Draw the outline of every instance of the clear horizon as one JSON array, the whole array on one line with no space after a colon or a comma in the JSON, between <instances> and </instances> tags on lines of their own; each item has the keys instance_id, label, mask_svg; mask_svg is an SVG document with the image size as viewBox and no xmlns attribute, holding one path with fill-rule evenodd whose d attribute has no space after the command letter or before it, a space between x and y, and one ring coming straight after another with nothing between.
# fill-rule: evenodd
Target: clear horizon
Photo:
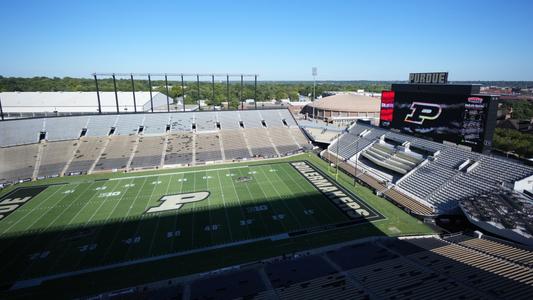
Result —
<instances>
[{"instance_id":1,"label":"clear horizon","mask_svg":"<svg viewBox=\"0 0 533 300\"><path fill-rule=\"evenodd\" d=\"M224 2L178 3L171 1L130 2L126 1L93 1L89 2L61 1L22 1L0 3L0 23L4 31L4 38L0 52L0 75L7 77L89 77L93 72L140 73L256 73L261 81L312 81L311 68L315 65L318 69L317 81L404 81L410 72L448 71L450 81L533 81L533 42L529 37L533 31L533 20L529 15L533 8L532 1L449 1L442 3L423 1L398 2L394 1L355 2L337 1L312 1Z\"/></svg>"}]
</instances>

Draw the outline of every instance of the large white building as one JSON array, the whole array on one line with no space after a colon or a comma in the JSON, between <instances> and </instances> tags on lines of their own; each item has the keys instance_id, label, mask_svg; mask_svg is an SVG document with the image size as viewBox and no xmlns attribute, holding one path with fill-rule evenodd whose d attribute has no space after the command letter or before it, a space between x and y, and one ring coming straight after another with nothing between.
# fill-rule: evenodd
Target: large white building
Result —
<instances>
[{"instance_id":1,"label":"large white building","mask_svg":"<svg viewBox=\"0 0 533 300\"><path fill-rule=\"evenodd\" d=\"M65 114L98 113L98 100L96 92L1 92L0 97L3 113L11 117L28 117L46 115ZM135 106L132 92L117 92L119 112L134 112L136 107L138 112L147 111L151 111L150 92L135 92ZM115 92L99 92L102 113L117 113ZM164 107L166 111L167 96L159 92L152 92L153 102L154 109ZM173 104L173 99L169 97L169 102Z\"/></svg>"}]
</instances>

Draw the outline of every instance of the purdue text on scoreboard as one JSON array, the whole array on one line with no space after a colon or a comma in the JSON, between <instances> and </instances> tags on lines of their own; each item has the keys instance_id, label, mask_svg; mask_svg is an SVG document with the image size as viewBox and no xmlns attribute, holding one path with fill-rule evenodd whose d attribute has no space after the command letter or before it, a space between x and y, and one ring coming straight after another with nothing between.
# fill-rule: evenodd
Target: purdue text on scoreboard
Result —
<instances>
[{"instance_id":1,"label":"purdue text on scoreboard","mask_svg":"<svg viewBox=\"0 0 533 300\"><path fill-rule=\"evenodd\" d=\"M410 73L409 78L409 83L416 84L446 84L448 81L448 73L446 72L435 72L433 73Z\"/></svg>"}]
</instances>

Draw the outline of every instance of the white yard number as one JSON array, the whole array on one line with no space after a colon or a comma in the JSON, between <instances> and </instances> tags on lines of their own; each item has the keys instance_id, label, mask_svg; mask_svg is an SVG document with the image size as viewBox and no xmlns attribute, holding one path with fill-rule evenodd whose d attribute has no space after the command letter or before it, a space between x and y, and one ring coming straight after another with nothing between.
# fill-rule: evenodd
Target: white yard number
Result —
<instances>
[{"instance_id":1,"label":"white yard number","mask_svg":"<svg viewBox=\"0 0 533 300\"><path fill-rule=\"evenodd\" d=\"M111 197L120 195L121 193L120 191L117 191L113 192L102 193L97 197L101 198L106 197Z\"/></svg>"},{"instance_id":2,"label":"white yard number","mask_svg":"<svg viewBox=\"0 0 533 300\"><path fill-rule=\"evenodd\" d=\"M282 220L286 217L285 216L284 214L276 214L278 215L274 215L271 217L275 220Z\"/></svg>"},{"instance_id":3,"label":"white yard number","mask_svg":"<svg viewBox=\"0 0 533 300\"><path fill-rule=\"evenodd\" d=\"M304 212L304 214L308 215L312 215L314 214L314 210L312 209L306 209L302 212Z\"/></svg>"},{"instance_id":4,"label":"white yard number","mask_svg":"<svg viewBox=\"0 0 533 300\"><path fill-rule=\"evenodd\" d=\"M146 213L162 212L167 211L180 209L184 204L189 203L205 200L209 196L209 192L197 192L193 193L187 193L176 195L168 195L163 197L158 201L163 201L159 206L148 209Z\"/></svg>"},{"instance_id":5,"label":"white yard number","mask_svg":"<svg viewBox=\"0 0 533 300\"><path fill-rule=\"evenodd\" d=\"M94 190L98 190L96 191L100 190L104 190L108 187L104 186L100 186L102 187L98 187Z\"/></svg>"},{"instance_id":6,"label":"white yard number","mask_svg":"<svg viewBox=\"0 0 533 300\"><path fill-rule=\"evenodd\" d=\"M240 220L240 225L243 226L251 225L253 222L253 220L251 219L248 219L244 220Z\"/></svg>"},{"instance_id":7,"label":"white yard number","mask_svg":"<svg viewBox=\"0 0 533 300\"><path fill-rule=\"evenodd\" d=\"M206 225L204 228L204 231L217 231L220 227L220 225L218 224L214 224L210 225Z\"/></svg>"}]
</instances>

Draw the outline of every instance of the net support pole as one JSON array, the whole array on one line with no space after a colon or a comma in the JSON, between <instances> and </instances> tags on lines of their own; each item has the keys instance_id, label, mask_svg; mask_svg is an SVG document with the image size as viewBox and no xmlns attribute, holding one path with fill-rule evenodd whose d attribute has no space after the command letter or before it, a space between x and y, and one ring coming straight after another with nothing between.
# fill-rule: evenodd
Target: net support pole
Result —
<instances>
[{"instance_id":1,"label":"net support pole","mask_svg":"<svg viewBox=\"0 0 533 300\"><path fill-rule=\"evenodd\" d=\"M101 108L101 101L99 93L99 89L97 76L98 75L94 74L95 84L97 97L98 105L98 113L100 114L102 113Z\"/></svg>"},{"instance_id":2,"label":"net support pole","mask_svg":"<svg viewBox=\"0 0 533 300\"><path fill-rule=\"evenodd\" d=\"M165 74L165 80L166 92L167 108L167 112L170 112L169 97L169 89L168 85L167 74Z\"/></svg>"},{"instance_id":3,"label":"net support pole","mask_svg":"<svg viewBox=\"0 0 533 300\"><path fill-rule=\"evenodd\" d=\"M148 74L149 88L150 101L151 107L151 112L155 111L154 110L153 104L152 87L151 78L150 74Z\"/></svg>"},{"instance_id":4,"label":"net support pole","mask_svg":"<svg viewBox=\"0 0 533 300\"><path fill-rule=\"evenodd\" d=\"M227 74L226 79L227 79L226 83L227 93L227 98L228 108L229 110L230 102L230 94L229 79L229 74Z\"/></svg>"},{"instance_id":5,"label":"net support pole","mask_svg":"<svg viewBox=\"0 0 533 300\"><path fill-rule=\"evenodd\" d=\"M215 78L213 73L212 78L212 99L213 111L215 111Z\"/></svg>"},{"instance_id":6,"label":"net support pole","mask_svg":"<svg viewBox=\"0 0 533 300\"><path fill-rule=\"evenodd\" d=\"M243 110L243 101L242 97L243 85L243 75L241 74L240 88L239 95L239 99L241 103L241 110Z\"/></svg>"},{"instance_id":7,"label":"net support pole","mask_svg":"<svg viewBox=\"0 0 533 300\"><path fill-rule=\"evenodd\" d=\"M181 81L182 97L182 106L184 113L186 109L185 104L185 98L184 81L184 77L182 73L181 76Z\"/></svg>"},{"instance_id":8,"label":"net support pole","mask_svg":"<svg viewBox=\"0 0 533 300\"><path fill-rule=\"evenodd\" d=\"M130 74L132 88L132 92L134 107L134 111L136 114L137 110L136 101L135 92L135 88L133 74Z\"/></svg>"},{"instance_id":9,"label":"net support pole","mask_svg":"<svg viewBox=\"0 0 533 300\"><path fill-rule=\"evenodd\" d=\"M254 104L256 111L257 109L257 75L255 75L254 78Z\"/></svg>"},{"instance_id":10,"label":"net support pole","mask_svg":"<svg viewBox=\"0 0 533 300\"><path fill-rule=\"evenodd\" d=\"M197 100L198 110L200 110L200 87L199 74L196 75L197 81L197 95L198 99Z\"/></svg>"},{"instance_id":11,"label":"net support pole","mask_svg":"<svg viewBox=\"0 0 533 300\"><path fill-rule=\"evenodd\" d=\"M1 97L0 100L0 116L2 121L4 120L3 107L2 109Z\"/></svg>"},{"instance_id":12,"label":"net support pole","mask_svg":"<svg viewBox=\"0 0 533 300\"><path fill-rule=\"evenodd\" d=\"M114 89L116 104L116 111L118 115L119 113L119 105L117 89L116 82L115 74L112 75L113 81Z\"/></svg>"}]
</instances>

